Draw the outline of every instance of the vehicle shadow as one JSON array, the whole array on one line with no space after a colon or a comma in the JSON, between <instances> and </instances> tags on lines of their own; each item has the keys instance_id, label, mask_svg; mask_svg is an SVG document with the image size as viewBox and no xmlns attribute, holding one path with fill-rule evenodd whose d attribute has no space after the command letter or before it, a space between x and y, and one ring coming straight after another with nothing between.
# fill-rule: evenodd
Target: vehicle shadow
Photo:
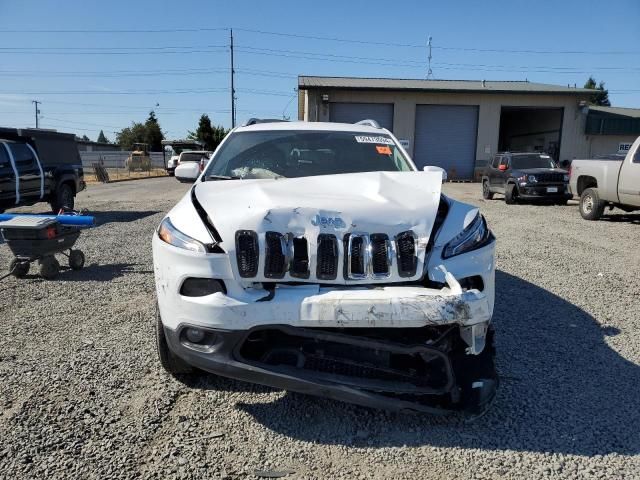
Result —
<instances>
[{"instance_id":1,"label":"vehicle shadow","mask_svg":"<svg viewBox=\"0 0 640 480\"><path fill-rule=\"evenodd\" d=\"M160 210L136 211L117 210L113 211L102 211L88 212L87 215L94 215L96 222L96 226L101 226L110 223L126 223L135 221L160 213Z\"/></svg>"},{"instance_id":2,"label":"vehicle shadow","mask_svg":"<svg viewBox=\"0 0 640 480\"><path fill-rule=\"evenodd\" d=\"M632 455L640 453L640 366L628 361L607 345L604 337L618 334L616 328L603 328L586 312L543 288L499 270L496 274L496 290L501 293L497 299L494 317L496 328L497 359L501 382L496 401L485 415L473 421L458 416L434 417L375 411L324 399L289 393L270 403L240 403L237 407L271 430L299 439L316 443L374 447L431 445L435 446L564 453L589 456L614 453Z\"/></svg>"},{"instance_id":3,"label":"vehicle shadow","mask_svg":"<svg viewBox=\"0 0 640 480\"><path fill-rule=\"evenodd\" d=\"M617 214L605 214L598 220L603 221L625 223L640 225L640 214L622 213Z\"/></svg>"},{"instance_id":4,"label":"vehicle shadow","mask_svg":"<svg viewBox=\"0 0 640 480\"><path fill-rule=\"evenodd\" d=\"M113 264L104 264L106 265L92 264L86 265L80 270L75 271L70 268L65 266L61 266L60 274L56 277L55 281L71 281L75 282L88 281L94 281L107 282L120 277L131 274L142 274L144 275L153 274L153 270L141 269L135 268L143 264L133 263L117 263ZM29 275L25 278L42 278L37 275ZM37 263L33 263L33 272L37 272Z\"/></svg>"}]
</instances>

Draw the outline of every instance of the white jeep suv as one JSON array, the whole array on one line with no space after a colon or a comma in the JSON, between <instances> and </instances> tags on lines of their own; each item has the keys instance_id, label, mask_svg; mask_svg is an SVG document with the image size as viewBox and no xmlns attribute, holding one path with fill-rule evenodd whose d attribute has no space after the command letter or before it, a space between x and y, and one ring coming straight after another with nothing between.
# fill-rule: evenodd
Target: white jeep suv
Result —
<instances>
[{"instance_id":1,"label":"white jeep suv","mask_svg":"<svg viewBox=\"0 0 640 480\"><path fill-rule=\"evenodd\" d=\"M173 375L186 375L199 369L227 377L379 408L440 413L450 411L483 412L494 397L498 381L494 366L493 331L490 326L494 300L494 238L478 209L441 194L443 171L431 168L419 172L394 135L369 120L355 124L253 121L229 132L190 191L165 217L152 238L158 308L156 338L161 365Z\"/></svg>"}]
</instances>

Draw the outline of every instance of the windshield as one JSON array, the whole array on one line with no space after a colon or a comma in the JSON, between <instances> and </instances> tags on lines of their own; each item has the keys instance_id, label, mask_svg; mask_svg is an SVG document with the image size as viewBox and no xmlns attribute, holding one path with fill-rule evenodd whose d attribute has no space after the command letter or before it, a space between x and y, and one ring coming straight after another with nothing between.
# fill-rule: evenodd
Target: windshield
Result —
<instances>
[{"instance_id":1,"label":"windshield","mask_svg":"<svg viewBox=\"0 0 640 480\"><path fill-rule=\"evenodd\" d=\"M409 171L413 169L407 160L391 138L385 134L367 135L356 132L298 131L255 131L233 133L222 146L202 178L213 176L240 178L286 178L374 171Z\"/></svg>"},{"instance_id":2,"label":"windshield","mask_svg":"<svg viewBox=\"0 0 640 480\"><path fill-rule=\"evenodd\" d=\"M164 148L172 155L178 155L183 152L186 151L194 150L198 150L202 149L202 146L194 144L195 145L170 145Z\"/></svg>"},{"instance_id":3,"label":"windshield","mask_svg":"<svg viewBox=\"0 0 640 480\"><path fill-rule=\"evenodd\" d=\"M208 160L207 156L204 153L200 152L183 152L180 157L180 163L187 162L198 162L203 159L206 161Z\"/></svg>"},{"instance_id":4,"label":"windshield","mask_svg":"<svg viewBox=\"0 0 640 480\"><path fill-rule=\"evenodd\" d=\"M512 163L511 167L514 169L522 169L545 168L556 168L555 162L551 158L550 156L544 155L533 154L531 155L518 155L512 157Z\"/></svg>"}]
</instances>

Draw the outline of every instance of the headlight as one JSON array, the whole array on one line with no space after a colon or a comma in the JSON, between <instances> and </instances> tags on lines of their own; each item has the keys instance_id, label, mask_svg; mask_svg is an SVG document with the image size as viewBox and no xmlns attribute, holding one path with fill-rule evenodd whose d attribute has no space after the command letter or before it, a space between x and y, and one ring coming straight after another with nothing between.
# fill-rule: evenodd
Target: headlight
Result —
<instances>
[{"instance_id":1,"label":"headlight","mask_svg":"<svg viewBox=\"0 0 640 480\"><path fill-rule=\"evenodd\" d=\"M569 182L570 178L571 177L567 174L563 175L563 181L565 182Z\"/></svg>"},{"instance_id":2,"label":"headlight","mask_svg":"<svg viewBox=\"0 0 640 480\"><path fill-rule=\"evenodd\" d=\"M537 177L536 179L535 175L528 175L527 179L529 183L537 183Z\"/></svg>"},{"instance_id":3,"label":"headlight","mask_svg":"<svg viewBox=\"0 0 640 480\"><path fill-rule=\"evenodd\" d=\"M448 242L443 251L443 258L448 258L477 249L487 244L493 237L486 224L484 217L478 214L470 224L460 233L449 242Z\"/></svg>"},{"instance_id":4,"label":"headlight","mask_svg":"<svg viewBox=\"0 0 640 480\"><path fill-rule=\"evenodd\" d=\"M159 238L165 242L176 247L200 253L206 253L206 248L204 244L188 236L175 228L167 216L161 223L157 231Z\"/></svg>"}]
</instances>

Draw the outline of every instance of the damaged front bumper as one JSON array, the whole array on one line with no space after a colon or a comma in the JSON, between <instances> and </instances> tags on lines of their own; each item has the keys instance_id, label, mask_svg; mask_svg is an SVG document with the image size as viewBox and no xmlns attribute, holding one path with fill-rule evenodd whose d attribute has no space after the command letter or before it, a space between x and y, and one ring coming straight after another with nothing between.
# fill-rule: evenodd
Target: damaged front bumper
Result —
<instances>
[{"instance_id":1,"label":"damaged front bumper","mask_svg":"<svg viewBox=\"0 0 640 480\"><path fill-rule=\"evenodd\" d=\"M446 330L431 344L417 343L435 332L431 329L350 329L348 334L334 329L310 329L280 325L259 326L246 331L205 330L204 341L197 344L191 342L187 333L191 327L184 325L175 331L165 328L165 335L171 350L190 364L208 372L235 379L356 404L363 406L398 411L444 414L456 411L476 414L485 410L494 398L498 380L493 365L493 344L489 345L480 355L471 357L453 347L445 353L444 345L451 347L457 336ZM473 365L469 364L468 358L473 358Z\"/></svg>"},{"instance_id":2,"label":"damaged front bumper","mask_svg":"<svg viewBox=\"0 0 640 480\"><path fill-rule=\"evenodd\" d=\"M493 245L448 260L447 267L433 267L430 277L421 283L359 286L273 283L269 286L259 282L242 284L233 280L226 255L210 255L207 262L200 256L175 249L154 239L154 257L157 250L172 260L154 263L159 309L169 349L189 364L221 376L376 408L434 413L461 411L476 413L484 411L494 397L497 385L490 323L493 311L494 279ZM197 298L179 294L184 281L192 277L221 279L226 290ZM191 329L199 330L203 339L198 343L189 342L186 333ZM471 278L482 279L473 284L466 281Z\"/></svg>"}]
</instances>

